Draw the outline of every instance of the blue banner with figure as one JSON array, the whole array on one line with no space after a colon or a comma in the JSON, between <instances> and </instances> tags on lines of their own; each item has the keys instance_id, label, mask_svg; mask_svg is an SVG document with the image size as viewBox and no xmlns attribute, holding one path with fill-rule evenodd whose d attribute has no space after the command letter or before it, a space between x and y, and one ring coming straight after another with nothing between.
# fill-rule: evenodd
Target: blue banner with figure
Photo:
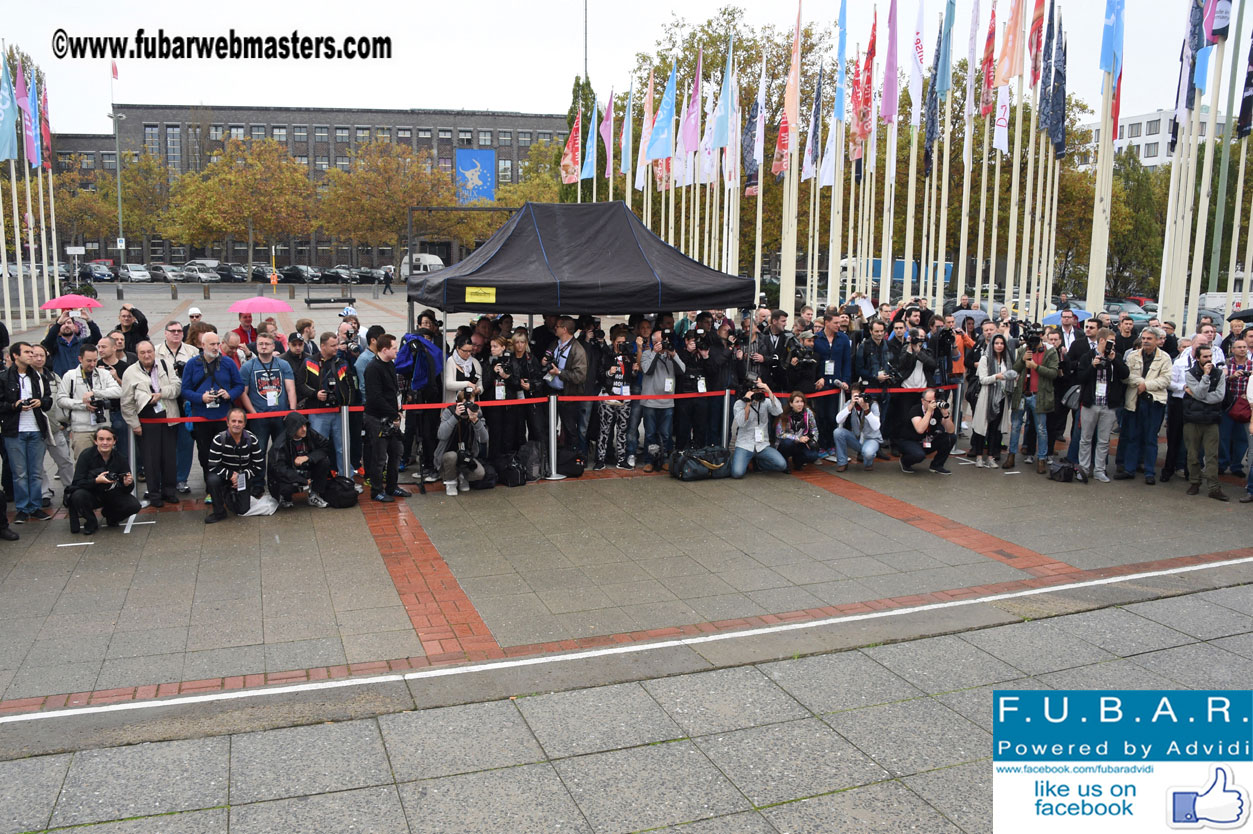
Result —
<instances>
[{"instance_id":1,"label":"blue banner with figure","mask_svg":"<svg viewBox=\"0 0 1253 834\"><path fill-rule=\"evenodd\" d=\"M496 184L496 155L494 150L456 149L455 154L455 181L458 203L465 204L480 200L494 201Z\"/></svg>"}]
</instances>

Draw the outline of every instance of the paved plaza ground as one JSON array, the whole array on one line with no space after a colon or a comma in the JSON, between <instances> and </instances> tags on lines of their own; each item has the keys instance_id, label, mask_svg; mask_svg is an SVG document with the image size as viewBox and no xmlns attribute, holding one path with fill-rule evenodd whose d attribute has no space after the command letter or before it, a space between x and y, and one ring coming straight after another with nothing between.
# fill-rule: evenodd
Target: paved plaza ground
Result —
<instances>
[{"instance_id":1,"label":"paved plaza ground","mask_svg":"<svg viewBox=\"0 0 1253 834\"><path fill-rule=\"evenodd\" d=\"M990 831L990 688L1247 688L1253 680L1253 509L1184 495L1186 483L1057 484L1031 472L986 471L953 459L954 476L908 475L883 462L871 473L810 466L804 472L684 485L664 475L607 472L447 498L439 488L392 505L318 511L302 505L274 516L205 526L200 501L140 513L130 528L72 537L64 518L19 526L22 540L0 546L0 722L0 834L97 823L99 832L323 831L636 831L680 825L688 832ZM199 305L210 322L234 323L225 307L253 287L198 288L125 287L126 296L157 324ZM358 287L362 321L403 328L405 304ZM99 323L114 322L118 303L107 286ZM336 308L315 311L319 329L334 327ZM303 309L278 317L288 331Z\"/></svg>"}]
</instances>

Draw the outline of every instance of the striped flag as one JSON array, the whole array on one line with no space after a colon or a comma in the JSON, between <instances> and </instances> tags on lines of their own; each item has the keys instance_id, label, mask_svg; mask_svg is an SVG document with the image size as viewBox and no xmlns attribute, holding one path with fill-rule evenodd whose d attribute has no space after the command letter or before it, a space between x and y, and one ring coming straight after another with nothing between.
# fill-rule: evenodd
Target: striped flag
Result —
<instances>
[{"instance_id":1,"label":"striped flag","mask_svg":"<svg viewBox=\"0 0 1253 834\"><path fill-rule=\"evenodd\" d=\"M649 143L654 115L653 111L654 71L650 69L649 80L644 102L641 126L641 137L637 155L634 187L636 191L644 191L647 181L647 147Z\"/></svg>"},{"instance_id":2,"label":"striped flag","mask_svg":"<svg viewBox=\"0 0 1253 834\"><path fill-rule=\"evenodd\" d=\"M633 159L632 155L633 141L633 112L634 102L632 85L629 89L628 102L620 137L620 171L626 178L627 188L630 188L633 170L632 165Z\"/></svg>"},{"instance_id":3,"label":"striped flag","mask_svg":"<svg viewBox=\"0 0 1253 834\"><path fill-rule=\"evenodd\" d=\"M613 92L611 87L610 95L599 130L604 147L606 156L605 179L612 179L613 173Z\"/></svg>"}]
</instances>

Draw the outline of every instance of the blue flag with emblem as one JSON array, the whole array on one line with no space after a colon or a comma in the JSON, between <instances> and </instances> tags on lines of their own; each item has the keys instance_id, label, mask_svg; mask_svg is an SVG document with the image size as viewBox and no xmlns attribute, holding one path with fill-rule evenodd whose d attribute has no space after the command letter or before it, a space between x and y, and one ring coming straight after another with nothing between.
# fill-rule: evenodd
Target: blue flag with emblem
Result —
<instances>
[{"instance_id":1,"label":"blue flag with emblem","mask_svg":"<svg viewBox=\"0 0 1253 834\"><path fill-rule=\"evenodd\" d=\"M583 158L583 163L579 180L596 178L596 132L595 127L597 123L598 103L593 99L590 119L586 122L590 126L586 133L586 143Z\"/></svg>"},{"instance_id":2,"label":"blue flag with emblem","mask_svg":"<svg viewBox=\"0 0 1253 834\"><path fill-rule=\"evenodd\" d=\"M1038 129L1042 131L1047 131L1049 127L1052 102L1051 88L1052 84L1054 40L1054 12L1052 0L1050 2L1043 52L1043 70L1041 78L1041 86Z\"/></svg>"},{"instance_id":3,"label":"blue flag with emblem","mask_svg":"<svg viewBox=\"0 0 1253 834\"><path fill-rule=\"evenodd\" d=\"M3 65L3 74L0 80L0 161L18 158L17 132L18 114L19 114L7 60L0 61Z\"/></svg>"},{"instance_id":4,"label":"blue flag with emblem","mask_svg":"<svg viewBox=\"0 0 1253 834\"><path fill-rule=\"evenodd\" d=\"M646 155L646 160L666 159L674 156L674 131L676 76L676 65L672 62L672 69L654 121Z\"/></svg>"},{"instance_id":5,"label":"blue flag with emblem","mask_svg":"<svg viewBox=\"0 0 1253 834\"><path fill-rule=\"evenodd\" d=\"M455 150L455 180L458 202L463 205L479 200L495 201L496 175L495 150L459 148Z\"/></svg>"}]
</instances>

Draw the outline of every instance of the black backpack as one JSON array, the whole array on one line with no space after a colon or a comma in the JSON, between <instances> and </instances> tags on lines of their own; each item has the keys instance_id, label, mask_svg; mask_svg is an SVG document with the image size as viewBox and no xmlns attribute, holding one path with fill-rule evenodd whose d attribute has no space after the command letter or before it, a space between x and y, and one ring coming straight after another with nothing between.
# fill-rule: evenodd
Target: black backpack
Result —
<instances>
[{"instance_id":1,"label":"black backpack","mask_svg":"<svg viewBox=\"0 0 1253 834\"><path fill-rule=\"evenodd\" d=\"M1076 476L1076 468L1074 464L1068 460L1061 460L1049 464L1049 479L1060 482L1072 482Z\"/></svg>"},{"instance_id":2,"label":"black backpack","mask_svg":"<svg viewBox=\"0 0 1253 834\"><path fill-rule=\"evenodd\" d=\"M706 447L699 449L690 449L674 452L670 460L670 475L681 481L697 481L727 477L730 473L730 454L726 448L718 447Z\"/></svg>"},{"instance_id":3,"label":"black backpack","mask_svg":"<svg viewBox=\"0 0 1253 834\"><path fill-rule=\"evenodd\" d=\"M527 474L519 459L517 452L497 457L493 463L497 476L498 482L510 487L523 486L527 481Z\"/></svg>"},{"instance_id":4,"label":"black backpack","mask_svg":"<svg viewBox=\"0 0 1253 834\"><path fill-rule=\"evenodd\" d=\"M349 508L357 505L359 497L353 481L343 476L337 476L329 480L322 496L331 508Z\"/></svg>"},{"instance_id":5,"label":"black backpack","mask_svg":"<svg viewBox=\"0 0 1253 834\"><path fill-rule=\"evenodd\" d=\"M577 450L570 448L558 448L556 459L556 473L569 478L577 478L582 476L586 467L586 462L584 458Z\"/></svg>"},{"instance_id":6,"label":"black backpack","mask_svg":"<svg viewBox=\"0 0 1253 834\"><path fill-rule=\"evenodd\" d=\"M533 440L523 443L516 456L525 473L526 481L533 481L546 477L549 473L548 459L544 452L544 447L542 443Z\"/></svg>"},{"instance_id":7,"label":"black backpack","mask_svg":"<svg viewBox=\"0 0 1253 834\"><path fill-rule=\"evenodd\" d=\"M484 477L476 481L469 481L469 487L473 490L481 490L492 489L497 485L498 479L498 474L493 465L485 461L480 460L480 464L484 470Z\"/></svg>"}]
</instances>

